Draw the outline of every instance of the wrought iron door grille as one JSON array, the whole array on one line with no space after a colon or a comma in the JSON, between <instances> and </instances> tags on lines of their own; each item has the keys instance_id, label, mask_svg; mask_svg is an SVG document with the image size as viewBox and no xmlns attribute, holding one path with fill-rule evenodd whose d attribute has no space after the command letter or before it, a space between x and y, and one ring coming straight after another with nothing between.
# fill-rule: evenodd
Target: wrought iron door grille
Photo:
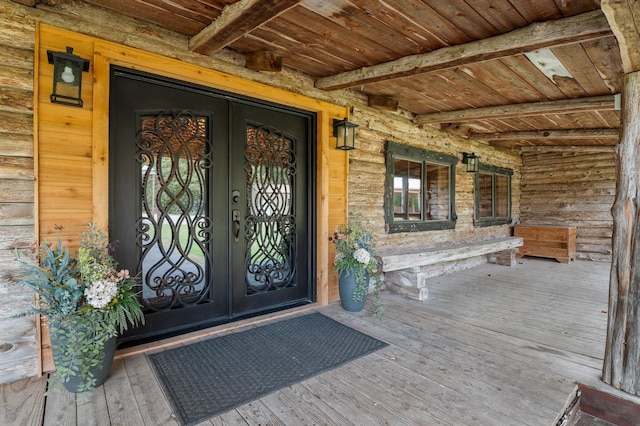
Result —
<instances>
[{"instance_id":1,"label":"wrought iron door grille","mask_svg":"<svg viewBox=\"0 0 640 426\"><path fill-rule=\"evenodd\" d=\"M294 181L296 167L295 138L267 126L250 124L247 128L247 134L245 154L245 167L247 187L246 245L245 258L247 295L266 292L294 286L296 247L296 223L294 214L295 198Z\"/></svg>"},{"instance_id":2,"label":"wrought iron door grille","mask_svg":"<svg viewBox=\"0 0 640 426\"><path fill-rule=\"evenodd\" d=\"M153 115L144 115L140 120L136 157L141 166L142 215L137 220L137 244L141 251L141 257L138 269L142 279L142 302L148 310L159 311L188 306L209 300L211 268L211 245L213 226L207 213L208 175L212 165L211 158L212 146L209 137L210 117L204 113L200 115L187 111L163 111Z\"/></svg>"}]
</instances>

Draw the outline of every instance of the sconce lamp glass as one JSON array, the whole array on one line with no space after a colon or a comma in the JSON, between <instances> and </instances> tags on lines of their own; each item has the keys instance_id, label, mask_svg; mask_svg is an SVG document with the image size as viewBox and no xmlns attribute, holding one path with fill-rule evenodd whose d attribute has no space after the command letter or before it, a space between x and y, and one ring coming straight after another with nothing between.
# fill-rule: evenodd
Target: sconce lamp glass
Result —
<instances>
[{"instance_id":1,"label":"sconce lamp glass","mask_svg":"<svg viewBox=\"0 0 640 426\"><path fill-rule=\"evenodd\" d=\"M466 166L466 171L468 172L477 173L479 169L479 159L480 157L475 155L474 153L469 153L463 152L463 156L462 163L467 165Z\"/></svg>"},{"instance_id":2,"label":"sconce lamp glass","mask_svg":"<svg viewBox=\"0 0 640 426\"><path fill-rule=\"evenodd\" d=\"M52 103L56 103L73 106L82 107L83 103L81 98L82 82L82 73L88 71L90 61L73 54L73 47L66 46L66 52L61 52L47 51L48 62L54 65L53 82L53 91L50 97Z\"/></svg>"},{"instance_id":3,"label":"sconce lamp glass","mask_svg":"<svg viewBox=\"0 0 640 426\"><path fill-rule=\"evenodd\" d=\"M336 139L336 149L346 150L350 150L355 149L355 129L358 125L351 123L345 119L341 120L333 119L333 134Z\"/></svg>"}]
</instances>

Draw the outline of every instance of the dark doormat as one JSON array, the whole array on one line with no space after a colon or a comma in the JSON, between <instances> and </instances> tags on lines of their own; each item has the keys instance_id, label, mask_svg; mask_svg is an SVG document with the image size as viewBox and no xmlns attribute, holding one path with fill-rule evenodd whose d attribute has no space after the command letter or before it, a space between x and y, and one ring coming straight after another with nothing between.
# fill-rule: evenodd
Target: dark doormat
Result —
<instances>
[{"instance_id":1,"label":"dark doormat","mask_svg":"<svg viewBox=\"0 0 640 426\"><path fill-rule=\"evenodd\" d=\"M172 406L173 411L180 423L184 425L194 424L261 397L274 391L301 381L387 346L387 344L318 313L314 313L191 344L149 355L148 358Z\"/></svg>"}]
</instances>

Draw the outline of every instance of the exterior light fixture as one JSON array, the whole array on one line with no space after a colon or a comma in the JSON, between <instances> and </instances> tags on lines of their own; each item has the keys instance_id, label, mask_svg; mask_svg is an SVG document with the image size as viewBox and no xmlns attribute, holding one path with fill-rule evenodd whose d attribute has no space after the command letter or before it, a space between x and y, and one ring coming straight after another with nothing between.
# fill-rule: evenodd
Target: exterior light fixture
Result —
<instances>
[{"instance_id":1,"label":"exterior light fixture","mask_svg":"<svg viewBox=\"0 0 640 426\"><path fill-rule=\"evenodd\" d=\"M47 51L48 62L54 65L53 82L53 91L50 97L52 103L56 103L73 106L82 107L83 103L81 98L82 80L82 73L88 71L90 61L73 54L73 47L66 46L66 52L61 52Z\"/></svg>"},{"instance_id":2,"label":"exterior light fixture","mask_svg":"<svg viewBox=\"0 0 640 426\"><path fill-rule=\"evenodd\" d=\"M468 154L470 153L463 152L463 156L462 163L467 165L466 166L466 171L469 172L473 173L477 173L479 169L479 158L481 158L473 153Z\"/></svg>"},{"instance_id":3,"label":"exterior light fixture","mask_svg":"<svg viewBox=\"0 0 640 426\"><path fill-rule=\"evenodd\" d=\"M333 119L333 136L336 137L336 149L346 150L350 150L355 149L355 129L358 125L351 123L345 119L341 120Z\"/></svg>"}]
</instances>

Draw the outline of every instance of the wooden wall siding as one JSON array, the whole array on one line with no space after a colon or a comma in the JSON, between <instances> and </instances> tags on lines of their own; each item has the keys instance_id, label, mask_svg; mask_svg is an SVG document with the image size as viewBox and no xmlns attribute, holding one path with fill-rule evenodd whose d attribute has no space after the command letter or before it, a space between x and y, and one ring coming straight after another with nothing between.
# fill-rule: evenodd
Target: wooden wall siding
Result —
<instances>
[{"instance_id":1,"label":"wooden wall siding","mask_svg":"<svg viewBox=\"0 0 640 426\"><path fill-rule=\"evenodd\" d=\"M20 268L14 258L14 249L28 247L35 237L34 221L33 100L33 67L34 27L18 20L13 20L8 14L0 13L0 51L4 52L0 72L0 266L0 338L0 381L11 381L36 374L38 370L35 324L33 317L12 318L15 314L25 311L32 301L32 294L25 288L15 286Z\"/></svg>"},{"instance_id":2,"label":"wooden wall siding","mask_svg":"<svg viewBox=\"0 0 640 426\"><path fill-rule=\"evenodd\" d=\"M574 149L558 150L546 150L542 148L523 152L521 216L519 221L523 224L556 225L577 226L577 258L585 260L611 261L611 243L613 220L611 214L611 209L615 194L615 158L613 149L604 148L585 152L576 153Z\"/></svg>"},{"instance_id":3,"label":"wooden wall siding","mask_svg":"<svg viewBox=\"0 0 640 426\"><path fill-rule=\"evenodd\" d=\"M466 172L465 167L461 162L463 152L475 152L483 163L513 169L512 186L512 217L517 221L519 217L520 201L520 157L516 154L497 150L487 145L448 135L428 128L422 129L412 125L401 115L382 115L370 109L362 108L355 108L352 118L359 126L356 132L356 150L349 152L349 172L348 189L350 210L360 210L376 237L379 250L384 252L398 247L441 246L460 243L471 240L480 240L511 235L511 226L476 227L474 221L475 204L473 174ZM386 140L456 156L460 159L456 168L456 211L458 219L454 230L431 231L391 234L385 234L384 211L385 160L384 148Z\"/></svg>"}]
</instances>

